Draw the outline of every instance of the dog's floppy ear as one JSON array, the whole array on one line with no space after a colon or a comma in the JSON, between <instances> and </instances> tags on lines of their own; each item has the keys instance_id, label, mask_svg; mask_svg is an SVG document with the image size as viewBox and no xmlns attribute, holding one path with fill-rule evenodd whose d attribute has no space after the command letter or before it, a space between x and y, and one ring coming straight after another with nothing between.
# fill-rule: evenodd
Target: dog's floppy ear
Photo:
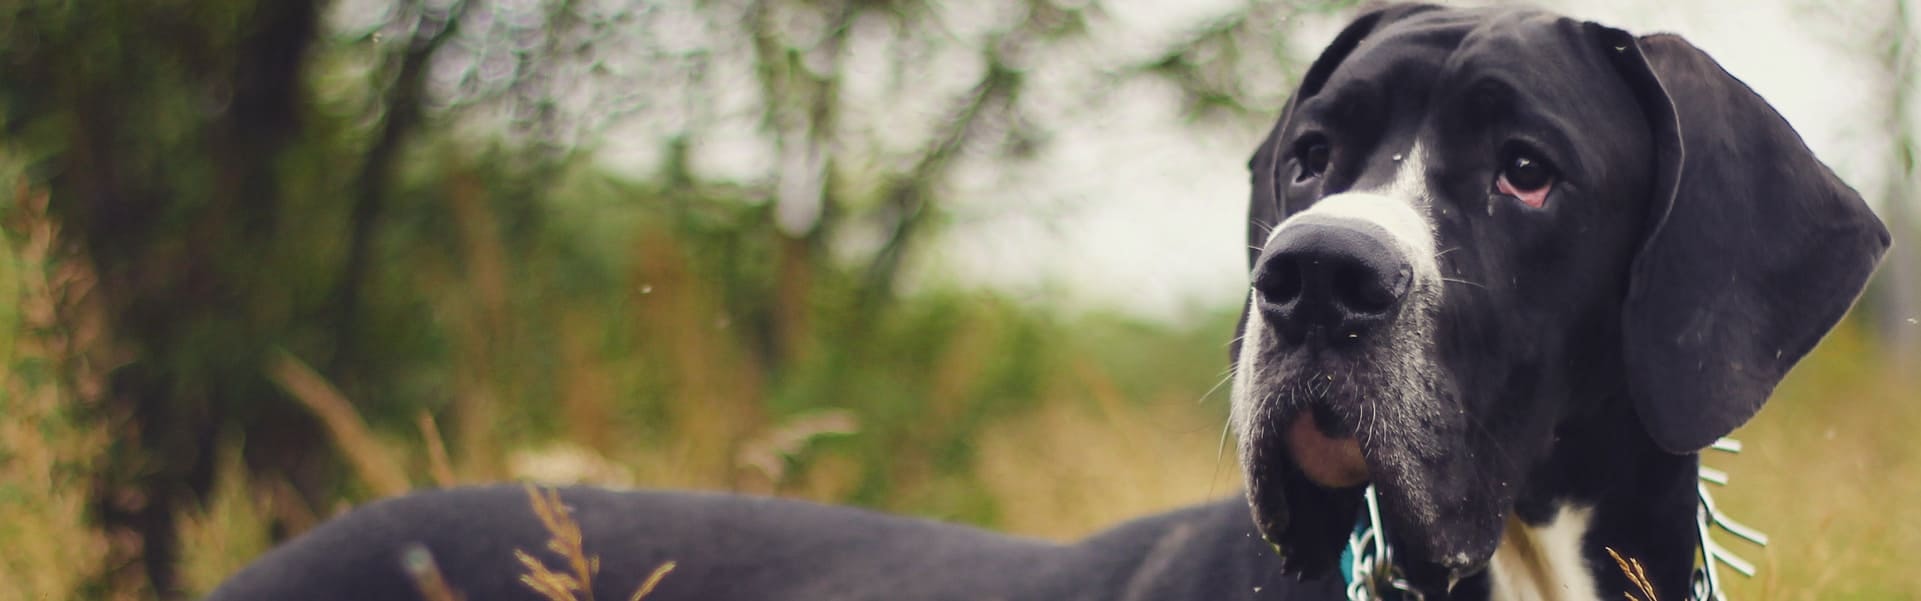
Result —
<instances>
[{"instance_id":1,"label":"dog's floppy ear","mask_svg":"<svg viewBox=\"0 0 1921 601\"><path fill-rule=\"evenodd\" d=\"M1859 195L1817 160L1789 124L1755 93L1682 37L1662 34L1638 38L1618 30L1590 24L1641 104L1655 134L1656 174L1642 246L1633 264L1623 316L1624 358L1636 410L1653 440L1670 453L1695 452L1744 423L1760 408L1782 377L1847 312L1889 244L1889 234Z\"/></svg>"}]
</instances>

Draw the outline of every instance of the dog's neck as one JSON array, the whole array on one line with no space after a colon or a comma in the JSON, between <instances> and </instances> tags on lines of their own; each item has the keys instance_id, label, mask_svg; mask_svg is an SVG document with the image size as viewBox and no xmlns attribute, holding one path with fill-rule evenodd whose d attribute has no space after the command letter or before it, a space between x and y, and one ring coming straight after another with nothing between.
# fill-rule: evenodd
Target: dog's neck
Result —
<instances>
[{"instance_id":1,"label":"dog's neck","mask_svg":"<svg viewBox=\"0 0 1921 601\"><path fill-rule=\"evenodd\" d=\"M1593 566L1583 551L1583 542L1591 527L1594 509L1570 504L1561 507L1546 525L1528 525L1517 517L1510 516L1500 544L1488 566L1489 601L1599 601L1600 597Z\"/></svg>"},{"instance_id":2,"label":"dog's neck","mask_svg":"<svg viewBox=\"0 0 1921 601\"><path fill-rule=\"evenodd\" d=\"M1698 462L1695 456L1677 456L1660 451L1638 431L1565 434L1552 459L1542 468L1530 490L1518 500L1487 571L1466 591L1456 590L1456 598L1502 601L1562 601L1616 599L1631 591L1636 599L1645 596L1608 551L1642 566L1659 599L1686 599L1698 543L1695 525Z\"/></svg>"}]
</instances>

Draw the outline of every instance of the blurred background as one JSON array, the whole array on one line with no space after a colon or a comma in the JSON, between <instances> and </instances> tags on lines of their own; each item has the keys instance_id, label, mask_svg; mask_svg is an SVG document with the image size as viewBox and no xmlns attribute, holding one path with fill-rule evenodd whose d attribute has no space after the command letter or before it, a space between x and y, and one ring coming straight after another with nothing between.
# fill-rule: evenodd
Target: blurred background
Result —
<instances>
[{"instance_id":1,"label":"blurred background","mask_svg":"<svg viewBox=\"0 0 1921 601\"><path fill-rule=\"evenodd\" d=\"M1237 493L1235 459L1224 447L1226 348L1245 283L1241 238L1248 156L1306 64L1355 10L1347 2L1086 0L332 0L8 1L0 16L0 530L0 600L194 598L272 544L356 503L414 488L507 479L726 490L852 504L1066 540L1153 510ZM1750 451L1707 461L1734 474L1720 504L1775 537L1767 550L1735 545L1763 569L1735 590L1742 599L1910 598L1921 593L1921 525L1920 494L1921 278L1914 201L1921 192L1916 6L1902 1L1743 3L1624 1L1602 8L1550 0L1547 7L1638 31L1682 32L1772 101L1897 230L1897 249L1860 305L1742 433Z\"/></svg>"}]
</instances>

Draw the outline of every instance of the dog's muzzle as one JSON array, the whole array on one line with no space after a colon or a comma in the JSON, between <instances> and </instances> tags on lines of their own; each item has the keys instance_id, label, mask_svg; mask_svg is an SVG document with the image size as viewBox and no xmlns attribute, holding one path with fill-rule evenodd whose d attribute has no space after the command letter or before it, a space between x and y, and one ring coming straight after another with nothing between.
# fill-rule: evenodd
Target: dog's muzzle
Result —
<instances>
[{"instance_id":1,"label":"dog's muzzle","mask_svg":"<svg viewBox=\"0 0 1921 601\"><path fill-rule=\"evenodd\" d=\"M1413 416L1430 413L1433 371L1424 345L1432 325L1425 312L1434 304L1436 272L1432 229L1420 211L1421 194L1391 191L1335 193L1283 221L1265 240L1250 275L1250 308L1237 368L1235 420L1241 436L1252 501L1263 506L1270 528L1285 524L1283 503L1306 502L1299 495L1352 496L1336 492L1388 477L1394 490L1407 489L1410 438L1404 434ZM1296 484L1320 487L1327 493L1295 488Z\"/></svg>"},{"instance_id":2,"label":"dog's muzzle","mask_svg":"<svg viewBox=\"0 0 1921 601\"><path fill-rule=\"evenodd\" d=\"M1315 353L1343 354L1352 351L1392 322L1412 287L1413 273L1406 254L1387 229L1364 216L1308 212L1288 221L1268 239L1251 277L1256 310L1282 345ZM1352 487L1367 480L1369 470L1351 424L1335 417L1336 408L1321 403L1286 418L1287 423L1279 425L1283 442L1307 477L1323 486ZM1307 383L1310 391L1321 383ZM1311 377L1332 378L1332 373Z\"/></svg>"}]
</instances>

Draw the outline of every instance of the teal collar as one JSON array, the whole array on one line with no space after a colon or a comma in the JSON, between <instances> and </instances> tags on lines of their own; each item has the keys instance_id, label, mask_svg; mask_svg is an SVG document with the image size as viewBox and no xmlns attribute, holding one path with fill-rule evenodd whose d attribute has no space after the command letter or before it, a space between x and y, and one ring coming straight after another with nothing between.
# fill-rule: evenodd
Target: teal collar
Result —
<instances>
[{"instance_id":1,"label":"teal collar","mask_svg":"<svg viewBox=\"0 0 1921 601\"><path fill-rule=\"evenodd\" d=\"M1393 561L1392 550L1386 543L1385 526L1381 519L1377 491L1370 484L1364 492L1364 507L1340 557L1339 570L1345 584L1344 590L1349 601L1423 601L1425 597L1408 583ZM1756 574L1756 566L1712 540L1711 535L1716 527L1758 546L1766 546L1769 539L1763 532L1732 520L1717 510L1707 484L1727 485L1728 474L1701 464L1698 468L1698 488L1697 527L1700 562L1691 576L1689 601L1727 601L1718 568L1723 565L1749 578ZM1708 449L1738 454L1744 446L1737 440L1722 437ZM1617 557L1623 568L1633 574L1630 563Z\"/></svg>"},{"instance_id":2,"label":"teal collar","mask_svg":"<svg viewBox=\"0 0 1921 601\"><path fill-rule=\"evenodd\" d=\"M1340 573L1344 581L1346 596L1351 601L1422 601L1425 597L1407 582L1392 560L1392 551L1386 542L1385 526L1381 519L1377 492L1373 485L1369 485L1364 492L1364 510L1359 517L1340 558Z\"/></svg>"}]
</instances>

